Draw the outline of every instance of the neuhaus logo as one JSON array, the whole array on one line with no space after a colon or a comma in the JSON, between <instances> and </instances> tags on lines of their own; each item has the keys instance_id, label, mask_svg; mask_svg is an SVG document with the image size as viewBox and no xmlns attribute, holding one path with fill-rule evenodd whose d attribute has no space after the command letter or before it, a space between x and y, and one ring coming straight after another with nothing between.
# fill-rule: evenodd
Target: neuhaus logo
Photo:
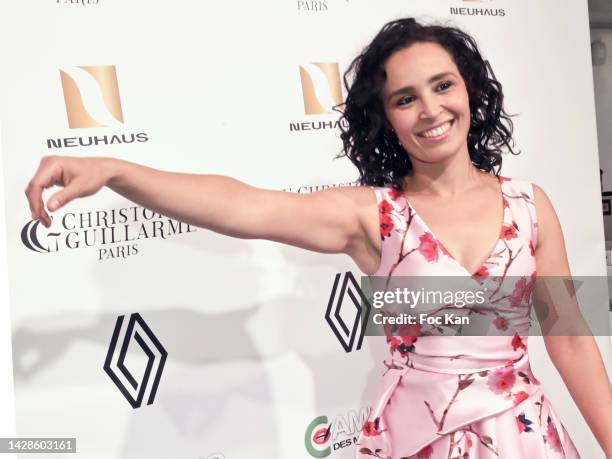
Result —
<instances>
[{"instance_id":1,"label":"neuhaus logo","mask_svg":"<svg viewBox=\"0 0 612 459\"><path fill-rule=\"evenodd\" d=\"M123 116L115 66L80 66L60 70L61 81L69 126L71 129L100 127L119 126L123 124Z\"/></svg>"},{"instance_id":2,"label":"neuhaus logo","mask_svg":"<svg viewBox=\"0 0 612 459\"><path fill-rule=\"evenodd\" d=\"M339 414L330 422L328 417L324 415L316 417L310 422L305 431L304 441L306 450L311 457L318 458L323 458L331 455L333 451L336 451L352 445L356 445L359 433L368 418L370 410L368 407L363 407L359 410L351 410L345 414Z\"/></svg>"},{"instance_id":3,"label":"neuhaus logo","mask_svg":"<svg viewBox=\"0 0 612 459\"><path fill-rule=\"evenodd\" d=\"M342 95L339 68L338 63L333 62L331 63L313 63L303 64L299 67L305 114L309 115L314 114L333 114L333 107L342 102Z\"/></svg>"},{"instance_id":4,"label":"neuhaus logo","mask_svg":"<svg viewBox=\"0 0 612 459\"><path fill-rule=\"evenodd\" d=\"M166 239L180 234L194 232L198 229L185 223L171 219L142 207L133 207L75 213L67 213L53 219L51 228L46 228L37 221L29 221L21 229L21 241L26 248L37 253L48 253L89 248L96 248L98 261L114 259L123 259L138 254L140 250L139 242L145 239Z\"/></svg>"},{"instance_id":5,"label":"neuhaus logo","mask_svg":"<svg viewBox=\"0 0 612 459\"><path fill-rule=\"evenodd\" d=\"M104 128L120 128L124 126L124 117L116 70L116 66L76 66L59 69L60 79L68 125L69 129ZM75 147L86 147L102 145L124 144L148 141L148 134L142 133L131 133L101 134L47 139L47 147L51 149Z\"/></svg>"},{"instance_id":6,"label":"neuhaus logo","mask_svg":"<svg viewBox=\"0 0 612 459\"><path fill-rule=\"evenodd\" d=\"M463 0L464 7L450 7L450 15L471 16L479 16L502 17L506 16L506 10L499 8L494 8L491 4L492 0Z\"/></svg>"},{"instance_id":7,"label":"neuhaus logo","mask_svg":"<svg viewBox=\"0 0 612 459\"><path fill-rule=\"evenodd\" d=\"M371 309L371 305L351 272L346 272L343 277L340 273L336 274L325 315L325 319L343 348L347 353L361 348L366 329L367 323Z\"/></svg>"},{"instance_id":8,"label":"neuhaus logo","mask_svg":"<svg viewBox=\"0 0 612 459\"><path fill-rule=\"evenodd\" d=\"M103 368L120 391L133 408L139 408L142 404L148 391L147 404L153 404L168 353L146 323L138 313L132 313L127 323L127 327L123 327L124 316L119 316L116 322ZM130 371L126 364L127 349L133 349L139 346L148 361L143 373L138 375L134 370Z\"/></svg>"},{"instance_id":9,"label":"neuhaus logo","mask_svg":"<svg viewBox=\"0 0 612 459\"><path fill-rule=\"evenodd\" d=\"M341 84L339 66L337 62L306 63L299 66L299 71L301 86L301 91L305 115L321 115L326 116L339 114L334 108L342 103L342 88ZM339 120L325 119L325 120L293 122L289 125L290 131L303 131L327 129L334 129L338 127Z\"/></svg>"}]
</instances>

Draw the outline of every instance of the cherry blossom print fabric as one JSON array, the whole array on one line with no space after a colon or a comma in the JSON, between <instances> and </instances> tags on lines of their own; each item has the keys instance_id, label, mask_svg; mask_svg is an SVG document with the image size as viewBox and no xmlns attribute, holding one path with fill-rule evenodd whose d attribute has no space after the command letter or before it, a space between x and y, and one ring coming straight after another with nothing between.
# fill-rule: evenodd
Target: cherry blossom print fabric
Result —
<instances>
[{"instance_id":1,"label":"cherry blossom print fabric","mask_svg":"<svg viewBox=\"0 0 612 459\"><path fill-rule=\"evenodd\" d=\"M499 177L499 189L504 208L504 215L498 240L490 255L474 273L469 273L446 249L415 211L402 193L393 187L372 187L378 202L382 248L380 267L372 276L392 278L398 276L463 276L476 287L487 286L489 303L496 306L486 311L477 311L479 318L498 330L519 330L506 336L468 336L422 335L421 325L403 325L386 336L388 353L381 366L380 379L373 395L370 414L361 430L357 445L357 459L483 459L502 458L507 459L580 458L576 448L530 369L527 334L531 307L531 291L536 275L535 251L538 236L533 187L529 181Z\"/></svg>"}]
</instances>

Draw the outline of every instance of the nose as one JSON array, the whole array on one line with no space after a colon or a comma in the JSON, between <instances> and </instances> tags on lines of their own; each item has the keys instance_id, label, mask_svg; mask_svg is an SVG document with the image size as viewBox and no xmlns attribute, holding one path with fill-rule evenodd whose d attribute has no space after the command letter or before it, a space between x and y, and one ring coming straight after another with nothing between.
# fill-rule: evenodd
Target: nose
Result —
<instances>
[{"instance_id":1,"label":"nose","mask_svg":"<svg viewBox=\"0 0 612 459\"><path fill-rule=\"evenodd\" d=\"M421 97L421 106L420 119L436 119L441 112L441 108L435 96L431 95L425 95Z\"/></svg>"}]
</instances>

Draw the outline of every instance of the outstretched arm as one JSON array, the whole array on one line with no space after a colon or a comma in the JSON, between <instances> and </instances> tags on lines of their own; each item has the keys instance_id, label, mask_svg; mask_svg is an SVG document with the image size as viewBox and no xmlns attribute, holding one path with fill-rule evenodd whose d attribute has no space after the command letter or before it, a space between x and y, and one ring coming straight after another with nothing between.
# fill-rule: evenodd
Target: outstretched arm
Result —
<instances>
[{"instance_id":1,"label":"outstretched arm","mask_svg":"<svg viewBox=\"0 0 612 459\"><path fill-rule=\"evenodd\" d=\"M540 187L534 185L535 202L538 221L539 242L535 253L538 278L544 278L536 283L536 296L551 307L556 309L559 316L554 324L543 324L544 338L546 349L588 425L608 458L612 458L612 391L600 352L590 330L581 313L573 295L567 289L562 279L571 279L562 230L558 218L548 197Z\"/></svg>"},{"instance_id":2,"label":"outstretched arm","mask_svg":"<svg viewBox=\"0 0 612 459\"><path fill-rule=\"evenodd\" d=\"M348 187L328 189L304 195L253 187L230 177L218 175L204 175L166 172L129 162L110 158L85 158L53 156L43 158L26 191L33 219L40 219L47 227L52 224L42 198L43 190L56 185L64 187L51 195L47 202L48 211L55 211L74 199L92 195L105 185L135 203L169 217L203 228L233 237L271 240L323 253L345 253L353 256L362 252L369 244L363 221L365 213L373 222L377 217L375 199L370 190L363 187Z\"/></svg>"}]
</instances>

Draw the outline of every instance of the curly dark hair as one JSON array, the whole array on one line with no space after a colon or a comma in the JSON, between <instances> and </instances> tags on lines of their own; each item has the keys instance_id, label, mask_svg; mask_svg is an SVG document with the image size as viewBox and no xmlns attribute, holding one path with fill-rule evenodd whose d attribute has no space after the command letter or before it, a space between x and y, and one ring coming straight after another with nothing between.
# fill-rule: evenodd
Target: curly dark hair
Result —
<instances>
[{"instance_id":1,"label":"curly dark hair","mask_svg":"<svg viewBox=\"0 0 612 459\"><path fill-rule=\"evenodd\" d=\"M345 102L333 108L342 113L339 123L343 148L336 158L347 156L358 169L360 176L357 183L369 186L384 186L389 184L403 191L403 178L413 169L408 155L400 144L395 132L389 129L380 95L386 81L385 62L395 52L418 42L431 42L439 44L450 54L458 68L467 88L471 118L467 141L471 161L480 170L491 173L496 165L500 167L492 173L498 177L501 170L503 145L514 155L512 138L513 122L503 107L502 85L497 81L488 63L483 59L473 38L458 28L438 25L421 25L413 18L405 18L386 23L369 45L353 60L343 77L348 94ZM348 82L350 74L354 76L352 84Z\"/></svg>"}]
</instances>

